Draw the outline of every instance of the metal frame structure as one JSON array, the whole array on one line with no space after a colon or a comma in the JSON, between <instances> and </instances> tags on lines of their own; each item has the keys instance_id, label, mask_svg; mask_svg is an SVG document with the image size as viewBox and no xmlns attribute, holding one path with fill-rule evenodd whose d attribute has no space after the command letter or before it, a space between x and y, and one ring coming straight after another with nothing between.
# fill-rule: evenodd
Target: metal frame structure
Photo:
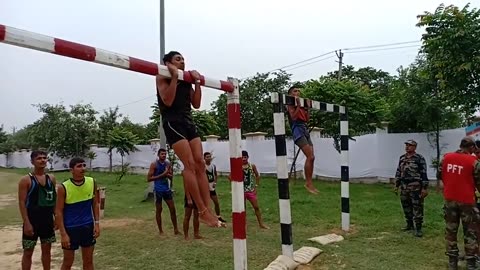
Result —
<instances>
[{"instance_id":1,"label":"metal frame structure","mask_svg":"<svg viewBox=\"0 0 480 270\"><path fill-rule=\"evenodd\" d=\"M229 136L231 177L232 205L233 242L234 264L234 270L247 270L246 226L246 219L244 199L242 162L241 151L241 120L240 107L239 84L238 80L230 77L227 81L223 80L214 79L202 76L200 85L227 92L227 105ZM23 30L0 24L0 43L4 43L15 46L54 54L70 58L72 58L155 76L160 75L166 78L172 78L166 66L93 47L86 45L39 34ZM178 71L178 79L192 83L195 83L189 71Z\"/></svg>"},{"instance_id":2,"label":"metal frame structure","mask_svg":"<svg viewBox=\"0 0 480 270\"><path fill-rule=\"evenodd\" d=\"M277 164L277 173L279 200L282 252L283 255L293 258L293 248L292 225L289 184L287 154L287 148L285 134L285 105L297 106L295 97L279 93L271 93L271 101L273 109L275 145ZM349 158L348 156L349 144L348 121L347 108L343 106L300 98L301 107L308 108L325 112L338 113L340 117L340 128L341 172L341 220L342 230L349 231L350 221L349 192Z\"/></svg>"}]
</instances>

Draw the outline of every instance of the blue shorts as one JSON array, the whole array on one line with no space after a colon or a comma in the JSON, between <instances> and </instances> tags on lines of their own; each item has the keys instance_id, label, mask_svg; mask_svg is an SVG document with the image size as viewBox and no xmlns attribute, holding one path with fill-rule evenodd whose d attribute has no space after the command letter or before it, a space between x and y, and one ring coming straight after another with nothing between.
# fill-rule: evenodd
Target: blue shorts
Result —
<instances>
[{"instance_id":1,"label":"blue shorts","mask_svg":"<svg viewBox=\"0 0 480 270\"><path fill-rule=\"evenodd\" d=\"M95 224L91 223L85 225L74 227L65 228L66 231L70 239L70 248L63 248L62 246L63 249L72 250L76 250L80 247L88 247L93 246L96 244L96 240L94 237L94 225Z\"/></svg>"},{"instance_id":2,"label":"blue shorts","mask_svg":"<svg viewBox=\"0 0 480 270\"><path fill-rule=\"evenodd\" d=\"M162 199L166 201L168 200L172 200L173 198L173 194L171 190L167 190L169 191L155 191L155 200L156 204L161 204L162 200Z\"/></svg>"},{"instance_id":3,"label":"blue shorts","mask_svg":"<svg viewBox=\"0 0 480 270\"><path fill-rule=\"evenodd\" d=\"M304 124L294 124L292 127L292 131L294 143L299 147L301 148L305 145L313 145L307 126Z\"/></svg>"}]
</instances>

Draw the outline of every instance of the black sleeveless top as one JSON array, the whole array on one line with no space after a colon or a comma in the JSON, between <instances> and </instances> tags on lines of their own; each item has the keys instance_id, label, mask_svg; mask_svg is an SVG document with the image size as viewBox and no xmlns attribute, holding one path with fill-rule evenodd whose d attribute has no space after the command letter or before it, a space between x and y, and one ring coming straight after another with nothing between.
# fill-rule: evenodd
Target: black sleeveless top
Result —
<instances>
[{"instance_id":1,"label":"black sleeveless top","mask_svg":"<svg viewBox=\"0 0 480 270\"><path fill-rule=\"evenodd\" d=\"M46 179L44 186L40 185L37 179L31 174L29 174L31 181L31 186L28 192L27 197L26 207L29 215L35 214L42 215L49 214L53 214L56 201L56 188L50 178L48 174L45 175Z\"/></svg>"},{"instance_id":2,"label":"black sleeveless top","mask_svg":"<svg viewBox=\"0 0 480 270\"><path fill-rule=\"evenodd\" d=\"M188 121L193 122L191 111L191 94L192 84L184 81L179 80L177 83L176 92L174 100L170 107L166 106L157 91L157 98L161 115L162 115L162 122ZM170 83L170 80L167 80L167 83Z\"/></svg>"}]
</instances>

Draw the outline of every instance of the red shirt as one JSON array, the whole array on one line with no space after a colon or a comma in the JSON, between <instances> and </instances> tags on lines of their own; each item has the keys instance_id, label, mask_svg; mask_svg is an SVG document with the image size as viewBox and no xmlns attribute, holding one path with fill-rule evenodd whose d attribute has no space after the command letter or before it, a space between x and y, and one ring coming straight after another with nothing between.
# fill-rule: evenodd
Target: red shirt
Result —
<instances>
[{"instance_id":1,"label":"red shirt","mask_svg":"<svg viewBox=\"0 0 480 270\"><path fill-rule=\"evenodd\" d=\"M473 174L476 157L463 153L449 153L445 155L442 164L442 176L444 187L444 197L446 200L469 204L475 204L475 187Z\"/></svg>"},{"instance_id":2,"label":"red shirt","mask_svg":"<svg viewBox=\"0 0 480 270\"><path fill-rule=\"evenodd\" d=\"M307 110L305 108L301 107L300 107L298 112L295 118L291 113L291 117L293 121L299 121L308 122L309 118L309 114ZM291 106L291 108L294 110L292 111L296 110L296 108L295 106Z\"/></svg>"}]
</instances>

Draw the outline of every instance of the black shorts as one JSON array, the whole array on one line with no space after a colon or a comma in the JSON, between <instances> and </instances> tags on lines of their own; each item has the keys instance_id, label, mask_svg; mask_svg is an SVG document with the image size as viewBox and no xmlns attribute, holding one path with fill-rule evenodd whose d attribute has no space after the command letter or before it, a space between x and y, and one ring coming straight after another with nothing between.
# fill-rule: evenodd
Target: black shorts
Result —
<instances>
[{"instance_id":1,"label":"black shorts","mask_svg":"<svg viewBox=\"0 0 480 270\"><path fill-rule=\"evenodd\" d=\"M193 197L192 199L192 203L190 206L188 203L186 195L184 198L184 208L198 209L194 201L193 202Z\"/></svg>"},{"instance_id":2,"label":"black shorts","mask_svg":"<svg viewBox=\"0 0 480 270\"><path fill-rule=\"evenodd\" d=\"M216 190L210 190L210 196L217 196Z\"/></svg>"},{"instance_id":3,"label":"black shorts","mask_svg":"<svg viewBox=\"0 0 480 270\"><path fill-rule=\"evenodd\" d=\"M183 139L190 141L198 137L199 137L196 126L193 122L185 120L187 121L167 121L163 123L163 126L167 142L171 146L177 142Z\"/></svg>"},{"instance_id":4,"label":"black shorts","mask_svg":"<svg viewBox=\"0 0 480 270\"><path fill-rule=\"evenodd\" d=\"M69 250L76 250L80 247L88 247L92 246L96 244L96 240L94 237L94 224L92 223L80 226L75 227L65 228L68 235L70 239L70 248L67 249ZM66 248L61 247L65 250Z\"/></svg>"},{"instance_id":5,"label":"black shorts","mask_svg":"<svg viewBox=\"0 0 480 270\"><path fill-rule=\"evenodd\" d=\"M23 249L35 249L36 244L39 237L41 244L45 244L52 243L56 242L56 238L54 228L53 214L48 214L48 213L42 216L36 215L37 216L29 215L30 224L32 224L34 235L30 236L25 235L22 229L22 245Z\"/></svg>"},{"instance_id":6,"label":"black shorts","mask_svg":"<svg viewBox=\"0 0 480 270\"><path fill-rule=\"evenodd\" d=\"M173 194L171 190L167 190L169 191L155 191L155 201L157 204L161 204L162 200L162 199L166 201L168 200L172 200L173 198Z\"/></svg>"},{"instance_id":7,"label":"black shorts","mask_svg":"<svg viewBox=\"0 0 480 270\"><path fill-rule=\"evenodd\" d=\"M313 145L313 143L311 139L310 135L304 135L296 140L295 143L299 148L301 148L306 145L314 146Z\"/></svg>"}]
</instances>

